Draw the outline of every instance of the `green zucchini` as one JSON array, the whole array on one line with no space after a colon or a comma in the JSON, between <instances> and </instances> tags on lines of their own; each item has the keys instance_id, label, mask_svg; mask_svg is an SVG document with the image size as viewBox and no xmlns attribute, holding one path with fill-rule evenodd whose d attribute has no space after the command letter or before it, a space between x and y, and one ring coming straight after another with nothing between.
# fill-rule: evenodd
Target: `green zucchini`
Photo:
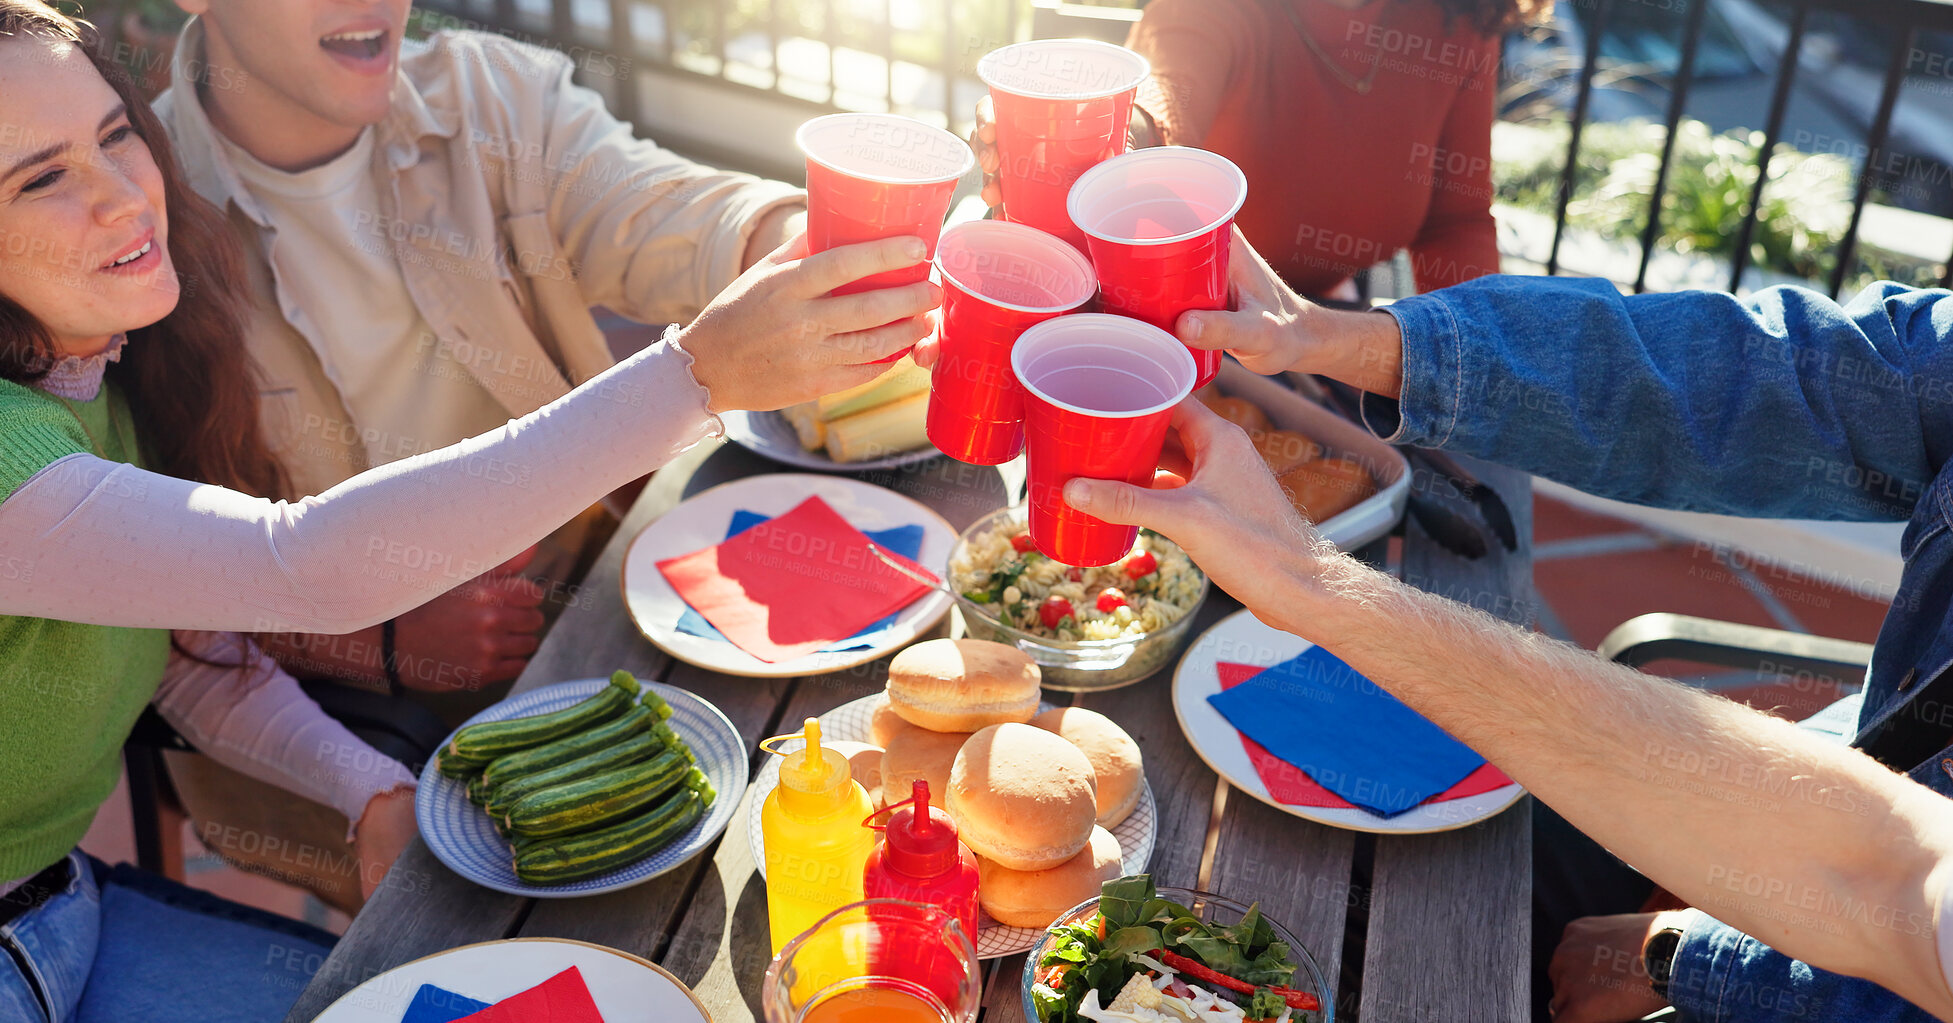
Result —
<instances>
[{"instance_id":1,"label":"green zucchini","mask_svg":"<svg viewBox=\"0 0 1953 1023\"><path fill-rule=\"evenodd\" d=\"M711 805L711 797L686 786L649 811L596 831L518 843L513 851L518 879L529 884L558 884L593 876L635 862L660 850L693 828Z\"/></svg>"},{"instance_id":2,"label":"green zucchini","mask_svg":"<svg viewBox=\"0 0 1953 1023\"><path fill-rule=\"evenodd\" d=\"M638 814L632 814L597 827L549 836L536 836L516 833L502 826L502 821L497 820L498 831L516 853L528 848L577 840L601 830L617 827L620 823L635 820ZM680 787L667 794L663 800L668 801L688 791L698 794L708 809L716 801L716 790L702 771L695 767L687 771ZM665 804L661 801L648 810L639 811L646 814L654 813Z\"/></svg>"},{"instance_id":3,"label":"green zucchini","mask_svg":"<svg viewBox=\"0 0 1953 1023\"><path fill-rule=\"evenodd\" d=\"M476 775L468 781L466 789L468 800L478 806L488 807L491 794L482 776Z\"/></svg>"},{"instance_id":4,"label":"green zucchini","mask_svg":"<svg viewBox=\"0 0 1953 1023\"><path fill-rule=\"evenodd\" d=\"M716 800L716 789L702 771L695 768L687 774L686 786L700 795L708 807Z\"/></svg>"},{"instance_id":5,"label":"green zucchini","mask_svg":"<svg viewBox=\"0 0 1953 1023\"><path fill-rule=\"evenodd\" d=\"M493 786L485 806L491 814L502 813L526 795L557 785L649 759L670 748L677 748L679 741L667 725L661 722L649 732L631 736L621 742L609 744L583 756L539 771L519 774ZM536 750L510 756L521 756Z\"/></svg>"},{"instance_id":6,"label":"green zucchini","mask_svg":"<svg viewBox=\"0 0 1953 1023\"><path fill-rule=\"evenodd\" d=\"M498 790L513 780L567 763L619 744L652 728L656 721L655 714L647 708L633 705L620 716L595 727L545 744L496 757L485 769L484 776L491 788Z\"/></svg>"},{"instance_id":7,"label":"green zucchini","mask_svg":"<svg viewBox=\"0 0 1953 1023\"><path fill-rule=\"evenodd\" d=\"M617 672L600 692L569 707L548 713L473 725L460 729L444 749L461 758L484 761L509 753L541 745L555 739L591 728L620 715L634 702L639 692L639 684L626 672Z\"/></svg>"},{"instance_id":8,"label":"green zucchini","mask_svg":"<svg viewBox=\"0 0 1953 1023\"><path fill-rule=\"evenodd\" d=\"M521 798L508 808L505 818L512 832L535 837L544 837L589 829L619 818L658 800L684 781L692 760L688 749L670 747L647 762L633 764L534 792Z\"/></svg>"},{"instance_id":9,"label":"green zucchini","mask_svg":"<svg viewBox=\"0 0 1953 1023\"><path fill-rule=\"evenodd\" d=\"M641 704L653 710L660 721L667 720L673 715L673 709L655 691L647 687L643 691L640 700Z\"/></svg>"},{"instance_id":10,"label":"green zucchini","mask_svg":"<svg viewBox=\"0 0 1953 1023\"><path fill-rule=\"evenodd\" d=\"M444 747L436 753L436 769L444 776L461 781L467 781L480 774L487 765L487 761L473 759L454 754Z\"/></svg>"}]
</instances>

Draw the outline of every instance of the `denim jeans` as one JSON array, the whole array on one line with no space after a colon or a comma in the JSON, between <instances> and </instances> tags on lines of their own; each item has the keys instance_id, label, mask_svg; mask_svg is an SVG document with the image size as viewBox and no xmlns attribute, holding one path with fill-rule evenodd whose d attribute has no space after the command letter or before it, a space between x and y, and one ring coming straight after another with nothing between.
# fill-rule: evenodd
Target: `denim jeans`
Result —
<instances>
[{"instance_id":1,"label":"denim jeans","mask_svg":"<svg viewBox=\"0 0 1953 1023\"><path fill-rule=\"evenodd\" d=\"M0 930L0 1023L123 1023L274 1023L283 1017L330 951L334 937L313 927L224 900L124 865L110 868L77 851L71 854L68 886Z\"/></svg>"}]
</instances>

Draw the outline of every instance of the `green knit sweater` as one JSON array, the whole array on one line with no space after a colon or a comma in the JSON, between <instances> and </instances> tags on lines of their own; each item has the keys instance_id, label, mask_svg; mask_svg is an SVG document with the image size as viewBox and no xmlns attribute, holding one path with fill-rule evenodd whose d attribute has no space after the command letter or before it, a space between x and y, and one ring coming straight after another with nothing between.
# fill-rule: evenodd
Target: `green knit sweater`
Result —
<instances>
[{"instance_id":1,"label":"green knit sweater","mask_svg":"<svg viewBox=\"0 0 1953 1023\"><path fill-rule=\"evenodd\" d=\"M0 616L0 881L28 877L56 861L77 844L118 781L120 747L161 680L170 650L167 630L115 628L28 617ZM90 403L67 403L34 389L0 380L0 501L49 464L69 454L101 452L110 461L137 462L132 420L125 402L111 386ZM0 561L0 581L32 588L32 565Z\"/></svg>"}]
</instances>

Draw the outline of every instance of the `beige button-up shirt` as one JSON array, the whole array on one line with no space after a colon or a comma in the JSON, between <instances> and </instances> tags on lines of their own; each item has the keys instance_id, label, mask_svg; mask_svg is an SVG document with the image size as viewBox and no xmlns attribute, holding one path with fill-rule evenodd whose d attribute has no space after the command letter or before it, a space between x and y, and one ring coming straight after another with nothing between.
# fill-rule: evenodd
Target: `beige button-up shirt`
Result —
<instances>
[{"instance_id":1,"label":"beige button-up shirt","mask_svg":"<svg viewBox=\"0 0 1953 1023\"><path fill-rule=\"evenodd\" d=\"M375 129L372 169L380 206L354 226L393 248L412 303L440 343L514 417L535 410L613 363L590 308L598 305L647 323L687 322L738 275L752 229L774 207L804 202L804 193L784 184L698 166L632 134L631 127L608 114L599 95L571 82L572 62L559 54L482 33L452 32L405 48L389 114ZM247 345L261 372L265 433L302 494L316 494L389 457L384 434L354 416L322 366L315 322L297 307L284 283L306 270L304 246L271 246L278 226L231 166L198 97L194 72L204 70L202 26L192 19L177 50L171 88L156 103L194 190L223 209L247 253L251 299ZM459 428L452 437L422 438L425 446L450 444L466 436Z\"/></svg>"}]
</instances>

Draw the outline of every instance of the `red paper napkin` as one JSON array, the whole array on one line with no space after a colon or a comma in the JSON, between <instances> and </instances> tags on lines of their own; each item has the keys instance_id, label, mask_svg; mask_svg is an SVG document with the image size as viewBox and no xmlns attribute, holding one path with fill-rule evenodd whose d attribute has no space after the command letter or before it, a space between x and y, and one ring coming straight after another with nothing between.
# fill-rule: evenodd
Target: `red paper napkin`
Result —
<instances>
[{"instance_id":1,"label":"red paper napkin","mask_svg":"<svg viewBox=\"0 0 1953 1023\"><path fill-rule=\"evenodd\" d=\"M682 598L733 643L758 659L772 663L800 658L854 634L916 600L930 588L881 562L869 549L869 540L818 497L810 497L791 511L745 531L715 546L657 563L660 570ZM913 561L883 549L888 556L930 580L938 577Z\"/></svg>"},{"instance_id":2,"label":"red paper napkin","mask_svg":"<svg viewBox=\"0 0 1953 1023\"><path fill-rule=\"evenodd\" d=\"M535 987L505 999L480 1011L462 1018L456 1023L604 1023L602 1018L590 995L578 969L572 966Z\"/></svg>"},{"instance_id":3,"label":"red paper napkin","mask_svg":"<svg viewBox=\"0 0 1953 1023\"><path fill-rule=\"evenodd\" d=\"M1282 804L1328 808L1353 808L1351 804L1319 785L1299 768L1277 757L1245 735L1240 735L1241 740L1262 782L1274 799ZM1487 762L1448 790L1426 800L1424 805L1458 799L1485 793L1511 784L1509 777ZM1264 666L1219 662L1216 667L1222 690L1230 689L1268 669Z\"/></svg>"}]
</instances>

